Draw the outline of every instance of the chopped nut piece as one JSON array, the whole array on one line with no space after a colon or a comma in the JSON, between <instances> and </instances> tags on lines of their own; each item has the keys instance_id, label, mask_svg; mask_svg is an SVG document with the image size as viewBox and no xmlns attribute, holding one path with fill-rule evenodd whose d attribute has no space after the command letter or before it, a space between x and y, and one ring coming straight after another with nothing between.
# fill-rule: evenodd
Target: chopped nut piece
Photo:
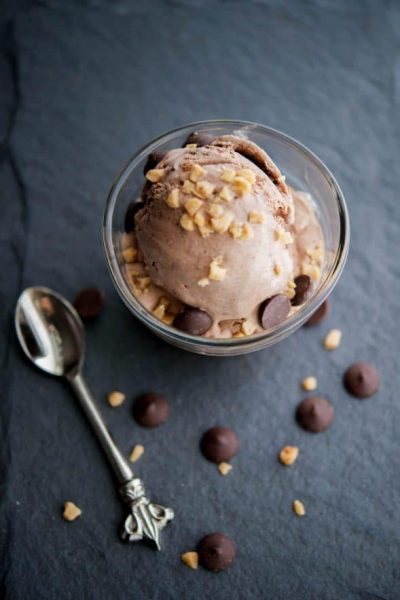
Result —
<instances>
[{"instance_id":1,"label":"chopped nut piece","mask_svg":"<svg viewBox=\"0 0 400 600\"><path fill-rule=\"evenodd\" d=\"M194 223L192 218L187 214L183 214L180 220L180 223L181 227L187 231L194 231Z\"/></svg>"},{"instance_id":2,"label":"chopped nut piece","mask_svg":"<svg viewBox=\"0 0 400 600\"><path fill-rule=\"evenodd\" d=\"M296 288L296 284L294 280L288 280L287 285L289 289L291 289L295 290Z\"/></svg>"},{"instance_id":3,"label":"chopped nut piece","mask_svg":"<svg viewBox=\"0 0 400 600\"><path fill-rule=\"evenodd\" d=\"M181 555L181 559L183 563L195 571L198 567L199 560L198 557L198 553L193 551L194 552L187 552Z\"/></svg>"},{"instance_id":4,"label":"chopped nut piece","mask_svg":"<svg viewBox=\"0 0 400 600\"><path fill-rule=\"evenodd\" d=\"M82 513L81 509L71 501L66 501L64 504L63 518L68 521L73 521L81 515Z\"/></svg>"},{"instance_id":5,"label":"chopped nut piece","mask_svg":"<svg viewBox=\"0 0 400 600\"><path fill-rule=\"evenodd\" d=\"M195 143L188 143L190 144L186 144L185 147L187 149L195 149L197 148L197 144Z\"/></svg>"},{"instance_id":6,"label":"chopped nut piece","mask_svg":"<svg viewBox=\"0 0 400 600\"><path fill-rule=\"evenodd\" d=\"M136 249L132 247L129 247L124 250L123 249L122 255L125 263L134 263L137 257L138 253Z\"/></svg>"},{"instance_id":7,"label":"chopped nut piece","mask_svg":"<svg viewBox=\"0 0 400 600\"><path fill-rule=\"evenodd\" d=\"M122 393L118 391L114 391L109 394L108 394L107 398L109 405L113 407L117 407L121 405L124 402L125 398L125 394Z\"/></svg>"},{"instance_id":8,"label":"chopped nut piece","mask_svg":"<svg viewBox=\"0 0 400 600\"><path fill-rule=\"evenodd\" d=\"M251 184L248 180L243 177L237 176L235 176L232 182L232 186L234 190L234 191L237 195L242 196L250 192L251 190Z\"/></svg>"},{"instance_id":9,"label":"chopped nut piece","mask_svg":"<svg viewBox=\"0 0 400 600\"><path fill-rule=\"evenodd\" d=\"M280 462L286 466L289 466L293 464L297 460L299 453L299 448L295 446L286 446L281 449L279 456Z\"/></svg>"},{"instance_id":10,"label":"chopped nut piece","mask_svg":"<svg viewBox=\"0 0 400 600\"><path fill-rule=\"evenodd\" d=\"M196 283L201 287L205 287L210 284L209 278L205 277L201 279Z\"/></svg>"},{"instance_id":11,"label":"chopped nut piece","mask_svg":"<svg viewBox=\"0 0 400 600\"><path fill-rule=\"evenodd\" d=\"M186 210L192 218L195 215L198 210L202 207L203 203L203 201L197 198L193 197L186 201L185 205L184 205Z\"/></svg>"},{"instance_id":12,"label":"chopped nut piece","mask_svg":"<svg viewBox=\"0 0 400 600\"><path fill-rule=\"evenodd\" d=\"M321 273L321 269L318 266L303 262L301 271L303 275L307 275L314 281L318 281L320 277Z\"/></svg>"},{"instance_id":13,"label":"chopped nut piece","mask_svg":"<svg viewBox=\"0 0 400 600\"><path fill-rule=\"evenodd\" d=\"M165 169L150 169L146 174L146 178L150 181L154 183L158 182L163 179L163 178L165 174Z\"/></svg>"},{"instance_id":14,"label":"chopped nut piece","mask_svg":"<svg viewBox=\"0 0 400 600\"><path fill-rule=\"evenodd\" d=\"M248 215L248 219L249 223L256 224L260 224L264 223L265 219L265 215L263 213L259 213L254 211L250 211Z\"/></svg>"},{"instance_id":15,"label":"chopped nut piece","mask_svg":"<svg viewBox=\"0 0 400 600\"><path fill-rule=\"evenodd\" d=\"M285 182L286 178L286 176L282 175L281 175L277 178L277 182L282 183L280 182Z\"/></svg>"},{"instance_id":16,"label":"chopped nut piece","mask_svg":"<svg viewBox=\"0 0 400 600\"><path fill-rule=\"evenodd\" d=\"M195 189L195 185L189 180L185 180L185 181L182 187L182 191L187 194L193 194Z\"/></svg>"},{"instance_id":17,"label":"chopped nut piece","mask_svg":"<svg viewBox=\"0 0 400 600\"><path fill-rule=\"evenodd\" d=\"M202 226L199 226L199 230L202 237L205 238L214 233L214 229L208 224L206 224Z\"/></svg>"},{"instance_id":18,"label":"chopped nut piece","mask_svg":"<svg viewBox=\"0 0 400 600\"><path fill-rule=\"evenodd\" d=\"M167 313L167 315L166 313L162 319L163 323L167 324L168 325L172 325L172 324L174 320L175 316L176 315Z\"/></svg>"},{"instance_id":19,"label":"chopped nut piece","mask_svg":"<svg viewBox=\"0 0 400 600\"><path fill-rule=\"evenodd\" d=\"M296 515L299 516L304 516L306 513L305 508L302 502L298 500L294 500L293 505L293 509Z\"/></svg>"},{"instance_id":20,"label":"chopped nut piece","mask_svg":"<svg viewBox=\"0 0 400 600\"><path fill-rule=\"evenodd\" d=\"M338 329L332 329L327 335L324 340L324 345L325 349L329 350L333 350L337 348L340 344L342 335L342 331Z\"/></svg>"},{"instance_id":21,"label":"chopped nut piece","mask_svg":"<svg viewBox=\"0 0 400 600\"><path fill-rule=\"evenodd\" d=\"M218 466L218 469L221 475L225 476L226 475L232 470L233 466L230 464L225 462L221 462Z\"/></svg>"},{"instance_id":22,"label":"chopped nut piece","mask_svg":"<svg viewBox=\"0 0 400 600\"><path fill-rule=\"evenodd\" d=\"M243 229L243 225L242 225L238 223L232 223L229 228L229 232L231 236L235 239L240 239L242 234Z\"/></svg>"},{"instance_id":23,"label":"chopped nut piece","mask_svg":"<svg viewBox=\"0 0 400 600\"><path fill-rule=\"evenodd\" d=\"M135 279L135 283L140 290L143 290L149 286L151 282L151 278L149 277L138 277Z\"/></svg>"},{"instance_id":24,"label":"chopped nut piece","mask_svg":"<svg viewBox=\"0 0 400 600\"><path fill-rule=\"evenodd\" d=\"M190 174L189 178L192 182L196 182L205 174L206 170L202 167L197 163L195 163L192 168Z\"/></svg>"},{"instance_id":25,"label":"chopped nut piece","mask_svg":"<svg viewBox=\"0 0 400 600\"><path fill-rule=\"evenodd\" d=\"M220 179L226 183L231 183L235 177L236 174L234 169L228 168L223 170L221 175L220 178Z\"/></svg>"},{"instance_id":26,"label":"chopped nut piece","mask_svg":"<svg viewBox=\"0 0 400 600\"><path fill-rule=\"evenodd\" d=\"M144 447L141 445L135 445L133 448L129 457L130 462L135 462L143 455L144 451Z\"/></svg>"},{"instance_id":27,"label":"chopped nut piece","mask_svg":"<svg viewBox=\"0 0 400 600\"><path fill-rule=\"evenodd\" d=\"M227 186L223 186L219 194L219 197L223 200L227 202L231 202L234 196L234 195L231 189Z\"/></svg>"},{"instance_id":28,"label":"chopped nut piece","mask_svg":"<svg viewBox=\"0 0 400 600\"><path fill-rule=\"evenodd\" d=\"M169 207L174 208L179 208L180 205L179 200L179 190L180 189L176 188L172 190L171 191L166 198L166 203Z\"/></svg>"},{"instance_id":29,"label":"chopped nut piece","mask_svg":"<svg viewBox=\"0 0 400 600\"><path fill-rule=\"evenodd\" d=\"M250 169L244 168L246 169L241 169L236 172L236 175L244 178L250 182L253 185L256 181L256 176L254 172Z\"/></svg>"},{"instance_id":30,"label":"chopped nut piece","mask_svg":"<svg viewBox=\"0 0 400 600\"><path fill-rule=\"evenodd\" d=\"M252 335L255 331L255 326L251 324L248 320L244 320L241 324L241 330L244 335L248 336Z\"/></svg>"},{"instance_id":31,"label":"chopped nut piece","mask_svg":"<svg viewBox=\"0 0 400 600\"><path fill-rule=\"evenodd\" d=\"M214 191L215 187L215 185L207 181L198 181L196 185L196 190L197 192L202 198L207 199L211 197Z\"/></svg>"},{"instance_id":32,"label":"chopped nut piece","mask_svg":"<svg viewBox=\"0 0 400 600\"><path fill-rule=\"evenodd\" d=\"M220 217L214 218L211 219L211 222L213 230L218 233L222 234L228 231L230 225L232 221L232 216L226 213Z\"/></svg>"},{"instance_id":33,"label":"chopped nut piece","mask_svg":"<svg viewBox=\"0 0 400 600\"><path fill-rule=\"evenodd\" d=\"M322 263L322 261L324 257L324 251L322 247L316 246L315 248L309 249L307 251L308 256L313 260L317 261L318 263Z\"/></svg>"},{"instance_id":34,"label":"chopped nut piece","mask_svg":"<svg viewBox=\"0 0 400 600\"><path fill-rule=\"evenodd\" d=\"M207 223L205 214L201 211L197 211L193 218L194 223L199 227L204 227L206 224Z\"/></svg>"},{"instance_id":35,"label":"chopped nut piece","mask_svg":"<svg viewBox=\"0 0 400 600\"><path fill-rule=\"evenodd\" d=\"M152 314L157 318L161 320L163 319L165 315L166 309L165 305L161 304L160 303L152 312Z\"/></svg>"},{"instance_id":36,"label":"chopped nut piece","mask_svg":"<svg viewBox=\"0 0 400 600\"><path fill-rule=\"evenodd\" d=\"M218 257L214 258L210 264L209 271L209 279L210 279L214 281L222 281L225 277L227 269L221 267L221 265L223 261L223 257L221 256L216 256Z\"/></svg>"},{"instance_id":37,"label":"chopped nut piece","mask_svg":"<svg viewBox=\"0 0 400 600\"><path fill-rule=\"evenodd\" d=\"M274 273L278 276L279 276L283 273L282 268L280 264L275 264L274 267Z\"/></svg>"},{"instance_id":38,"label":"chopped nut piece","mask_svg":"<svg viewBox=\"0 0 400 600\"><path fill-rule=\"evenodd\" d=\"M240 331L236 333L231 337L236 338L240 338L245 337L245 334L242 332Z\"/></svg>"},{"instance_id":39,"label":"chopped nut piece","mask_svg":"<svg viewBox=\"0 0 400 600\"><path fill-rule=\"evenodd\" d=\"M307 377L302 380L301 384L302 388L306 391L313 391L318 388L317 387L317 379L314 377Z\"/></svg>"},{"instance_id":40,"label":"chopped nut piece","mask_svg":"<svg viewBox=\"0 0 400 600\"><path fill-rule=\"evenodd\" d=\"M248 223L244 223L242 227L242 232L240 238L242 240L246 240L251 239L254 235L254 233L251 227Z\"/></svg>"},{"instance_id":41,"label":"chopped nut piece","mask_svg":"<svg viewBox=\"0 0 400 600\"><path fill-rule=\"evenodd\" d=\"M286 245L292 244L293 242L293 238L290 232L284 231L282 238L281 238L283 243Z\"/></svg>"},{"instance_id":42,"label":"chopped nut piece","mask_svg":"<svg viewBox=\"0 0 400 600\"><path fill-rule=\"evenodd\" d=\"M210 216L215 217L220 217L223 215L224 211L223 207L219 204L213 203L211 203L207 210L207 212Z\"/></svg>"}]
</instances>

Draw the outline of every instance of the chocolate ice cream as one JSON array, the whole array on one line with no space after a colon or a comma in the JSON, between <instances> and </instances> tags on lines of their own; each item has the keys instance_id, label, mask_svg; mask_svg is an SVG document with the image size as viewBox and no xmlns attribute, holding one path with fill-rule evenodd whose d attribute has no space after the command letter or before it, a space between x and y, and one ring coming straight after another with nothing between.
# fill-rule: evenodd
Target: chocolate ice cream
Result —
<instances>
[{"instance_id":1,"label":"chocolate ice cream","mask_svg":"<svg viewBox=\"0 0 400 600\"><path fill-rule=\"evenodd\" d=\"M136 211L128 209L134 216L134 230L125 233L123 241L126 272L133 291L143 305L164 322L188 332L213 337L239 337L263 331L267 323L276 324L276 314L282 321L293 309L289 301L296 296L296 277L301 274L310 291L319 278L324 255L323 235L309 195L292 191L285 183L285 178L266 153L251 141L233 136L223 136L207 140L206 145L200 145L201 138L193 134L187 145L149 162L142 197L143 206ZM275 315L266 314L275 307ZM266 302L279 296L278 301Z\"/></svg>"}]
</instances>

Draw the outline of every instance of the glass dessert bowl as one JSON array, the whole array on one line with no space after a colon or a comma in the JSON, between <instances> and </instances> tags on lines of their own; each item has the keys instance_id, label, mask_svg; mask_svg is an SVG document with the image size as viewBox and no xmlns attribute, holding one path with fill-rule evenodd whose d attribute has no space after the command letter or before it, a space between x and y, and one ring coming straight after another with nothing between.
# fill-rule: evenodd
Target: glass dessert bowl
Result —
<instances>
[{"instance_id":1,"label":"glass dessert bowl","mask_svg":"<svg viewBox=\"0 0 400 600\"><path fill-rule=\"evenodd\" d=\"M156 334L174 345L196 353L220 356L239 355L270 346L290 334L306 322L332 291L344 267L349 245L349 221L344 197L332 174L316 156L297 141L275 130L253 123L226 120L193 123L171 131L153 140L132 157L113 183L107 199L103 224L103 237L106 257L117 291L132 313Z\"/></svg>"}]
</instances>

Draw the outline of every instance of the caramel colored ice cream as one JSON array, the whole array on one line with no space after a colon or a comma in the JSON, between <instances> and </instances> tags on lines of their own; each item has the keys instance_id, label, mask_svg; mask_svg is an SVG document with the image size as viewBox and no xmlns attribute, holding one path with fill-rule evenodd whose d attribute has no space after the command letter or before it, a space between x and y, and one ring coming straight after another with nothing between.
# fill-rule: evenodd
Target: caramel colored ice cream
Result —
<instances>
[{"instance_id":1,"label":"caramel colored ice cream","mask_svg":"<svg viewBox=\"0 0 400 600\"><path fill-rule=\"evenodd\" d=\"M135 294L144 306L166 323L192 333L215 337L239 337L256 333L275 323L273 312L289 314L290 300L296 296L296 277L301 274L308 290L319 279L324 253L323 236L310 199L306 194L292 192L285 183L285 178L266 153L252 142L235 136L220 136L200 146L201 135L183 148L169 151L164 157L152 157L142 193L143 206L136 213L132 230L126 233L123 241L126 272ZM260 311L268 309L268 318L260 318Z\"/></svg>"}]
</instances>

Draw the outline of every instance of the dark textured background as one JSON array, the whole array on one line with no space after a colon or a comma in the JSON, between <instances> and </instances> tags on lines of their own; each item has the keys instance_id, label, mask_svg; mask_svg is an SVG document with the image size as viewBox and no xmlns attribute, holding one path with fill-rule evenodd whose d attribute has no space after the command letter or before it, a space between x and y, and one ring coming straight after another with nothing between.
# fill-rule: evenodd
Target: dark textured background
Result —
<instances>
[{"instance_id":1,"label":"dark textured background","mask_svg":"<svg viewBox=\"0 0 400 600\"><path fill-rule=\"evenodd\" d=\"M157 2L41 0L1 3L0 103L1 299L3 378L1 384L1 582L9 599L204 599L393 599L400 598L399 321L400 10L398 2L337 0L244 2L187 0ZM119 166L144 142L163 131L189 121L222 117L253 120L278 128L301 140L326 161L344 190L352 220L352 246L347 268L332 298L333 308L328 320L314 331L304 329L272 349L235 359L209 359L181 352L154 338L130 316L115 293L105 267L100 236L101 215L106 192ZM175 507L176 519L164 534L164 552L157 553L143 545L123 546L115 535L122 513L113 478L68 388L30 368L19 353L13 335L12 312L19 291L31 284L45 284L72 298L80 287L93 283L105 289L108 304L101 318L87 328L88 350L85 373L123 450L128 453L134 443L144 443L146 453L137 465L155 499ZM221 529L236 540L239 552L233 568L220 574L190 570L180 563L180 553L193 548L202 534ZM336 419L330 431L315 437L296 428L292 411L302 396L298 381L308 374L318 376L320 389L335 405ZM241 451L226 479L198 453L198 440L203 430L217 423L233 426L241 438ZM166 393L173 409L169 423L155 431L139 429L131 417L132 397L148 388ZM356 359L372 360L382 373L381 392L363 403L347 396L341 386L342 371ZM279 465L275 455L284 443L300 445L299 462L289 470ZM331 354L321 350L321 340L330 326L344 329L343 344ZM82 519L70 524L61 519L61 506L69 498L83 509ZM128 400L120 409L107 407L104 395L113 388L126 391ZM294 497L304 500L308 516L298 520L290 508Z\"/></svg>"}]
</instances>

